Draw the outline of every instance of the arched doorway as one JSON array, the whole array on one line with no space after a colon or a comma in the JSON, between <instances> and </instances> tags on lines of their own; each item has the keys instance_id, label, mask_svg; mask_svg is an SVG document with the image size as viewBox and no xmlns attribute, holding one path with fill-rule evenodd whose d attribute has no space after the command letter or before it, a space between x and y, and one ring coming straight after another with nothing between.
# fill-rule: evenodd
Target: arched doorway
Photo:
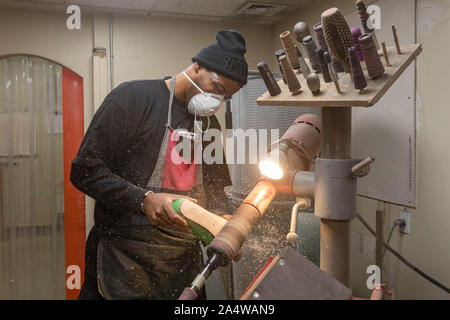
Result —
<instances>
[{"instance_id":1,"label":"arched doorway","mask_svg":"<svg viewBox=\"0 0 450 320\"><path fill-rule=\"evenodd\" d=\"M82 283L85 236L85 212L84 195L76 190L69 182L70 162L74 157L83 137L83 79L73 71L55 62L40 57L20 54L0 57L0 269L0 299L75 299L79 291L78 281Z\"/></svg>"}]
</instances>

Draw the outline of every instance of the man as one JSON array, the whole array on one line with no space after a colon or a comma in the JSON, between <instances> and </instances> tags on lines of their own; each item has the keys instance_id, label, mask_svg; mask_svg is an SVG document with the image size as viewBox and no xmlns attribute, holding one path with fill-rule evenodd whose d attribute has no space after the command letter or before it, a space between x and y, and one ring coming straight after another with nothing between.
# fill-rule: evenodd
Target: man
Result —
<instances>
[{"instance_id":1,"label":"man","mask_svg":"<svg viewBox=\"0 0 450 320\"><path fill-rule=\"evenodd\" d=\"M202 164L174 162L173 150L178 139L197 139L193 133L196 119L203 120L195 125L200 129L221 128L213 115L223 101L229 98L247 83L248 66L245 60L246 47L244 38L237 31L225 30L216 33L217 42L203 49L192 59L193 64L181 73L170 79L133 81L121 84L108 95L94 116L71 167L71 181L75 187L96 200L94 219L95 224L88 236L85 255L85 280L78 299L176 299L182 291L202 268L203 260L198 239L191 233L186 221L173 210L172 202L181 197L193 197L212 211L222 210L227 201L223 188L231 184L227 164Z\"/></svg>"}]
</instances>

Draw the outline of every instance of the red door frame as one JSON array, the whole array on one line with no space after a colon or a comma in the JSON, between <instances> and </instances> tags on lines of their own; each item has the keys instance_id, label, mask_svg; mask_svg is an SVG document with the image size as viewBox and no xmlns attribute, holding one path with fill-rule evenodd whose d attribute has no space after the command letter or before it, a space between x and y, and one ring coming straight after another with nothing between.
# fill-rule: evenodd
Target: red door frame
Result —
<instances>
[{"instance_id":1,"label":"red door frame","mask_svg":"<svg viewBox=\"0 0 450 320\"><path fill-rule=\"evenodd\" d=\"M71 162L75 157L80 146L84 135L84 118L83 85L83 78L67 68L62 67L62 91L63 113L63 151L64 173L64 209L65 243L66 279L66 299L71 300L77 299L80 291L78 284L82 285L84 278L84 258L86 239L85 195L74 187L70 181L70 176Z\"/></svg>"}]
</instances>

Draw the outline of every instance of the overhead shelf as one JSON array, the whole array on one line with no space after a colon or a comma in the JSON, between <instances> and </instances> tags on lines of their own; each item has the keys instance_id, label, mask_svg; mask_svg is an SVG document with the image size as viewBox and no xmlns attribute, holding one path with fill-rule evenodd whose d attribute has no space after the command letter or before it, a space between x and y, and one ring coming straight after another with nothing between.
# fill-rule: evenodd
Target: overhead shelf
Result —
<instances>
[{"instance_id":1,"label":"overhead shelf","mask_svg":"<svg viewBox=\"0 0 450 320\"><path fill-rule=\"evenodd\" d=\"M401 45L401 50L402 54L398 55L395 46L387 48L389 58L391 66L385 68L385 74L380 78L373 80L370 79L365 69L364 72L367 82L367 86L361 93L357 90L355 90L349 74L345 73L339 73L339 84L343 94L338 94L333 82L328 83L324 83L321 74L321 93L315 96L311 92L308 87L305 79L301 73L297 73L297 77L302 87L302 92L295 96L290 93L287 85L281 79L278 83L281 89L281 93L276 96L270 96L268 90L260 97L256 101L259 106L282 106L315 107L370 107L377 103L385 93L422 51L422 44ZM383 57L383 65L385 65Z\"/></svg>"}]
</instances>

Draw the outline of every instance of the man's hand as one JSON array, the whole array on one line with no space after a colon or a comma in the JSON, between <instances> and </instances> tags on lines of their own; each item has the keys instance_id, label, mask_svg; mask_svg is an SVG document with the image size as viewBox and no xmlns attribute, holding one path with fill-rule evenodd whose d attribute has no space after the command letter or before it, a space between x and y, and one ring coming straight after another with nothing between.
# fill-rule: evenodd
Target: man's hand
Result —
<instances>
[{"instance_id":1,"label":"man's hand","mask_svg":"<svg viewBox=\"0 0 450 320\"><path fill-rule=\"evenodd\" d=\"M172 206L172 202L180 198L185 198L192 201L196 203L198 200L185 196L166 193L149 193L145 198L143 204L143 208L146 215L149 220L153 225L158 226L170 228L179 231L187 233L192 233L191 229L188 225L185 219L176 213Z\"/></svg>"}]
</instances>

